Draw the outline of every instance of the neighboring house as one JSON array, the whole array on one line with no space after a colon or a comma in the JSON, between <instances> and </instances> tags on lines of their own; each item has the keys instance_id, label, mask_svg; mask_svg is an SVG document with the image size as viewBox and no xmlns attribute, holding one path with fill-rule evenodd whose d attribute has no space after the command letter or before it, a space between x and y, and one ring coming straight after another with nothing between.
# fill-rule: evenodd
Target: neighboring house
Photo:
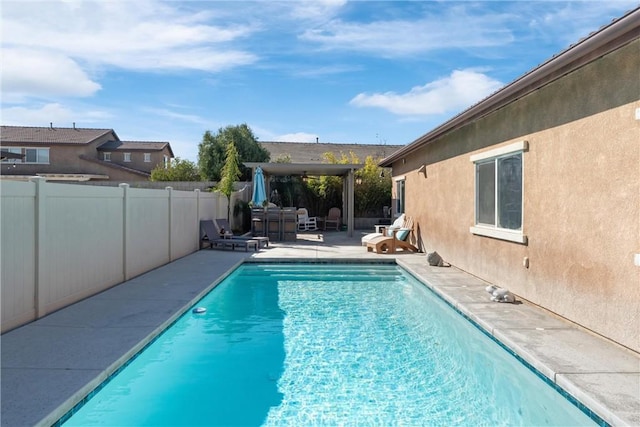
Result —
<instances>
[{"instance_id":1,"label":"neighboring house","mask_svg":"<svg viewBox=\"0 0 640 427\"><path fill-rule=\"evenodd\" d=\"M414 218L414 240L426 253L435 250L454 266L496 285L507 288L519 296L637 352L640 346L640 8L634 10L582 40L475 105L390 155L379 164L393 170L395 209ZM542 332L540 339L561 343L562 333Z\"/></svg>"},{"instance_id":2,"label":"neighboring house","mask_svg":"<svg viewBox=\"0 0 640 427\"><path fill-rule=\"evenodd\" d=\"M402 147L398 145L368 144L315 143L283 142L262 142L257 142L270 153L270 161L275 162L285 158L290 159L291 163L322 163L326 162L324 154L328 152L333 153L339 160L343 154L349 158L352 153L358 157L359 163L364 163L366 157L371 156L376 161L387 156Z\"/></svg>"},{"instance_id":3,"label":"neighboring house","mask_svg":"<svg viewBox=\"0 0 640 427\"><path fill-rule=\"evenodd\" d=\"M133 181L148 180L152 169L158 165L165 165L174 157L169 142L121 141L113 129L95 129L73 128L1 126L0 137L0 147L3 153L12 154L3 156L0 164L2 177L6 179L26 179L31 176L40 175L51 181L85 181L92 180Z\"/></svg>"}]
</instances>

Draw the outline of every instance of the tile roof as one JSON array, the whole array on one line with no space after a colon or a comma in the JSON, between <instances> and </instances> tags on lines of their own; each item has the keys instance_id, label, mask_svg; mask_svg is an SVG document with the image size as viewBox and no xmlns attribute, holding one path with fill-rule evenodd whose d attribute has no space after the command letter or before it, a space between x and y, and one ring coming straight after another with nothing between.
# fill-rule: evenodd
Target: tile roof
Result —
<instances>
[{"instance_id":1,"label":"tile roof","mask_svg":"<svg viewBox=\"0 0 640 427\"><path fill-rule=\"evenodd\" d=\"M323 163L325 160L323 155L327 152L333 152L336 156L340 157L342 152L348 157L352 151L357 157L360 163L364 163L367 156L371 156L376 160L381 159L391 154L402 147L401 145L371 144L318 143L282 142L268 142L258 141L260 145L270 153L270 161L273 162L279 158L286 155L291 156L291 163Z\"/></svg>"},{"instance_id":2,"label":"tile roof","mask_svg":"<svg viewBox=\"0 0 640 427\"><path fill-rule=\"evenodd\" d=\"M84 155L78 156L83 160L87 161L104 166L109 168L123 170L135 174L146 177L150 177L150 173L142 171L114 163L105 161L88 156Z\"/></svg>"},{"instance_id":3,"label":"tile roof","mask_svg":"<svg viewBox=\"0 0 640 427\"><path fill-rule=\"evenodd\" d=\"M100 151L110 150L114 151L131 150L133 151L136 150L158 151L164 149L170 143L166 142L144 141L122 141L110 140L101 145L97 149Z\"/></svg>"},{"instance_id":4,"label":"tile roof","mask_svg":"<svg viewBox=\"0 0 640 427\"><path fill-rule=\"evenodd\" d=\"M0 143L39 144L87 144L106 134L111 133L117 138L115 132L111 129L70 128L42 127L4 126L0 127Z\"/></svg>"}]
</instances>

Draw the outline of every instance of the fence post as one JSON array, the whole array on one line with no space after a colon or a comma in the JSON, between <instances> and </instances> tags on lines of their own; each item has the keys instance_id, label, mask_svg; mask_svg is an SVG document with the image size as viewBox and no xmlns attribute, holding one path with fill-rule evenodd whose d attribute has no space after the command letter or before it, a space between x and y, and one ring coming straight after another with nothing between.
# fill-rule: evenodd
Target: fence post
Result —
<instances>
[{"instance_id":1,"label":"fence post","mask_svg":"<svg viewBox=\"0 0 640 427\"><path fill-rule=\"evenodd\" d=\"M122 249L123 263L123 281L126 281L130 279L129 275L128 256L130 241L130 204L129 200L130 194L129 190L130 186L126 183L122 183L118 185L122 190L123 209L122 213L123 225L123 245Z\"/></svg>"},{"instance_id":2,"label":"fence post","mask_svg":"<svg viewBox=\"0 0 640 427\"><path fill-rule=\"evenodd\" d=\"M35 269L34 286L35 284L34 294L35 318L38 319L46 314L44 297L45 293L43 288L45 285L44 281L47 276L45 269L45 254L46 218L46 179L43 177L30 177L30 181L35 184L35 234Z\"/></svg>"},{"instance_id":3,"label":"fence post","mask_svg":"<svg viewBox=\"0 0 640 427\"><path fill-rule=\"evenodd\" d=\"M200 216L200 206L201 202L200 197L201 197L201 193L199 189L195 189L194 191L196 194L196 211L195 226L198 231L197 233L196 242L196 246L199 251L200 247L200 228L199 224Z\"/></svg>"},{"instance_id":4,"label":"fence post","mask_svg":"<svg viewBox=\"0 0 640 427\"><path fill-rule=\"evenodd\" d=\"M173 188L169 186L164 188L168 191L168 258L169 262L173 261L173 229L172 225L173 219Z\"/></svg>"}]
</instances>

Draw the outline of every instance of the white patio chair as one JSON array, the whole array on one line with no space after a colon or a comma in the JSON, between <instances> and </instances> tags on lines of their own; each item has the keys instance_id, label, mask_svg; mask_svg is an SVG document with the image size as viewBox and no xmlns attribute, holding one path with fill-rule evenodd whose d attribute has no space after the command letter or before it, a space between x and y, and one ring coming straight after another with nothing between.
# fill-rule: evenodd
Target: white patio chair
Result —
<instances>
[{"instance_id":1,"label":"white patio chair","mask_svg":"<svg viewBox=\"0 0 640 427\"><path fill-rule=\"evenodd\" d=\"M309 217L307 208L300 208L297 210L298 222L298 231L313 231L317 230L317 217Z\"/></svg>"}]
</instances>

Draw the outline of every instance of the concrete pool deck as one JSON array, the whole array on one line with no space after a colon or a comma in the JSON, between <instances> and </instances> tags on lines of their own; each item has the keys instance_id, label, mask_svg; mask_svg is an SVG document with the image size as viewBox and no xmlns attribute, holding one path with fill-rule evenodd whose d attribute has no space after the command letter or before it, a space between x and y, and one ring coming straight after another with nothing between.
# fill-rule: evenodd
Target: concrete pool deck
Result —
<instances>
[{"instance_id":1,"label":"concrete pool deck","mask_svg":"<svg viewBox=\"0 0 640 427\"><path fill-rule=\"evenodd\" d=\"M196 298L233 268L247 258L260 260L279 259L393 259L514 352L593 411L611 425L640 425L640 355L608 341L531 304L500 304L489 301L484 282L455 268L429 267L423 254L380 255L368 252L360 244L360 232L353 239L340 232L300 235L297 242L275 243L257 253L240 251L202 250L137 277L1 336L1 426L51 425L67 412L75 403L146 343L149 336L158 334L166 323L174 319Z\"/></svg>"}]
</instances>

